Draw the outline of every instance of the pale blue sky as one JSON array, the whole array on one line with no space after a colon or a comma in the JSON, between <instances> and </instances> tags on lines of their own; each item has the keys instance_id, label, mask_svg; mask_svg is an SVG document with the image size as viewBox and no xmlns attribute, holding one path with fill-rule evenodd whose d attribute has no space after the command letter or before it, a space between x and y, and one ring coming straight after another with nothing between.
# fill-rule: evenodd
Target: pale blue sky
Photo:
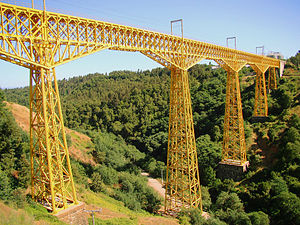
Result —
<instances>
[{"instance_id":1,"label":"pale blue sky","mask_svg":"<svg viewBox=\"0 0 300 225\"><path fill-rule=\"evenodd\" d=\"M287 58L296 54L300 47L300 0L205 0L154 0L150 1L136 0L50 0L46 0L47 10L116 23L133 26L165 33L170 33L170 20L183 18L184 27L184 37L221 45L226 45L226 37L237 36L237 49L254 53L257 46L265 45L265 52L272 51L279 51ZM115 70L131 70L136 71L140 69L145 70L161 66L138 53L133 53L105 50L58 67L56 69L58 79L66 78L98 72L103 73L108 73ZM0 88L29 86L29 70L0 60ZM30 5L32 0L14 0L14 2ZM42 0L34 0L38 9L42 4Z\"/></svg>"}]
</instances>

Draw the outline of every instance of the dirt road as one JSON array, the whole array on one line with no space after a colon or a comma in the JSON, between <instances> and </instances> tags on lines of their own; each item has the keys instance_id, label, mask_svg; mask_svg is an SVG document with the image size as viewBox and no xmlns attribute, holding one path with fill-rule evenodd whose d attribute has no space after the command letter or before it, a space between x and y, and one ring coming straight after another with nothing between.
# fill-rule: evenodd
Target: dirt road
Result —
<instances>
[{"instance_id":1,"label":"dirt road","mask_svg":"<svg viewBox=\"0 0 300 225\"><path fill-rule=\"evenodd\" d=\"M155 179L150 177L149 174L149 173L144 172L140 174L143 176L146 176L148 179L148 186L152 187L160 196L164 198L165 196L165 190L162 186L162 185L159 181Z\"/></svg>"}]
</instances>

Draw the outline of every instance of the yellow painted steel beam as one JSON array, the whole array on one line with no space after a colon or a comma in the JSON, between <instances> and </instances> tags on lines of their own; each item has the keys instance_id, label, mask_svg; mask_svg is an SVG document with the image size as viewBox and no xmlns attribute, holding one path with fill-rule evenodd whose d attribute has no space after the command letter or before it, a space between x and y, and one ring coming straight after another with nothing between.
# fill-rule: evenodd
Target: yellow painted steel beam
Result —
<instances>
[{"instance_id":1,"label":"yellow painted steel beam","mask_svg":"<svg viewBox=\"0 0 300 225\"><path fill-rule=\"evenodd\" d=\"M42 34L43 40L35 44L32 50L33 55L43 67L33 65L30 74L30 135L31 173L32 197L40 203L54 214L63 209L67 208L73 204L77 204L76 193L71 168L65 132L64 127L60 101L56 77L54 68L48 69L53 61L53 53L47 37L48 28L45 21L47 15L44 15L44 21L39 28L35 27L33 30L34 33L38 28Z\"/></svg>"},{"instance_id":2,"label":"yellow painted steel beam","mask_svg":"<svg viewBox=\"0 0 300 225\"><path fill-rule=\"evenodd\" d=\"M165 213L174 213L179 212L181 208L198 207L202 210L202 205L200 183L195 137L191 103L190 88L189 90L188 75L187 70L183 70L172 66L171 72L170 103L169 128L167 163L165 205Z\"/></svg>"},{"instance_id":3,"label":"yellow painted steel beam","mask_svg":"<svg viewBox=\"0 0 300 225\"><path fill-rule=\"evenodd\" d=\"M34 52L34 48L43 41L47 40L53 54L48 67L53 67L107 48L112 50L135 51L139 51L155 60L165 66L166 62L182 69L187 69L197 62L203 59L236 61L237 62L247 64L266 65L278 68L280 67L280 60L253 54L216 45L175 36L132 27L83 18L35 9L0 3L0 58L23 66L27 63L38 64L41 68L46 66L40 63ZM42 29L43 25L47 26L46 34ZM186 58L185 63L177 59L179 58Z\"/></svg>"},{"instance_id":4,"label":"yellow painted steel beam","mask_svg":"<svg viewBox=\"0 0 300 225\"><path fill-rule=\"evenodd\" d=\"M269 68L268 81L268 87L269 91L271 89L277 89L277 78L276 69L275 67L271 67Z\"/></svg>"},{"instance_id":5,"label":"yellow painted steel beam","mask_svg":"<svg viewBox=\"0 0 300 225\"><path fill-rule=\"evenodd\" d=\"M31 70L30 75L30 141L31 163L31 179L32 197L49 210L55 213L62 209L66 208L73 204L77 204L76 194L73 179L63 121L59 96L55 74L55 70L46 70L42 68L38 68L35 70Z\"/></svg>"},{"instance_id":6,"label":"yellow painted steel beam","mask_svg":"<svg viewBox=\"0 0 300 225\"><path fill-rule=\"evenodd\" d=\"M252 65L252 67L256 73L255 90L255 96L254 111L253 116L256 117L267 117L268 115L268 111L267 94L266 89L265 72L268 70L268 66L262 66Z\"/></svg>"},{"instance_id":7,"label":"yellow painted steel beam","mask_svg":"<svg viewBox=\"0 0 300 225\"><path fill-rule=\"evenodd\" d=\"M221 163L225 164L234 165L243 165L247 160L246 151L246 147L244 129L244 125L242 112L241 93L240 94L239 76L238 72L245 64L232 61L224 61L218 60L218 64L227 71L226 96L225 109L224 128L223 143L222 154L222 158Z\"/></svg>"}]
</instances>

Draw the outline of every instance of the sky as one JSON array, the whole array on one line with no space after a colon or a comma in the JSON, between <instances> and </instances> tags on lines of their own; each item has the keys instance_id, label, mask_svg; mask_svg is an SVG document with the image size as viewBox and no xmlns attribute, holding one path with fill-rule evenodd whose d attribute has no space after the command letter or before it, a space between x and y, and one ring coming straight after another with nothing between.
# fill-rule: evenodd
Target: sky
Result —
<instances>
[{"instance_id":1,"label":"sky","mask_svg":"<svg viewBox=\"0 0 300 225\"><path fill-rule=\"evenodd\" d=\"M46 0L46 10L51 11L126 25L170 34L170 20L183 19L183 37L219 45L226 46L226 38L234 36L237 38L237 49L248 52L255 53L258 46L264 46L265 52L278 51L286 58L293 56L300 50L300 0L294 0L180 0L87 0ZM139 53L104 50L57 67L56 71L57 79L61 79L84 75L97 72L106 73L117 70L130 70L134 71L151 69L162 66ZM11 88L29 86L29 70L7 62L0 59L0 88ZM4 0L1 2L13 2L19 5L31 7L31 0ZM44 0L34 0L35 8L41 8ZM174 33L179 35L179 27L174 26ZM233 42L229 42L229 47L234 47Z\"/></svg>"}]
</instances>

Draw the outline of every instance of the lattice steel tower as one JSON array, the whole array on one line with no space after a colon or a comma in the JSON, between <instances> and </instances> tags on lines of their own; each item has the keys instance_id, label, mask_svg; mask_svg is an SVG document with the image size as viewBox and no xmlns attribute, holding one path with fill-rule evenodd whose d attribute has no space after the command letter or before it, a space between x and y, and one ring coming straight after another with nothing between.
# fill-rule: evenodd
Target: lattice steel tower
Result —
<instances>
[{"instance_id":1,"label":"lattice steel tower","mask_svg":"<svg viewBox=\"0 0 300 225\"><path fill-rule=\"evenodd\" d=\"M240 91L239 76L238 72L245 64L234 61L221 60L217 60L218 64L227 71L226 95L225 108L224 129L223 140L222 159L221 163L229 165L240 165L244 164L247 160L246 153L246 149L244 129L242 110L241 94Z\"/></svg>"},{"instance_id":2,"label":"lattice steel tower","mask_svg":"<svg viewBox=\"0 0 300 225\"><path fill-rule=\"evenodd\" d=\"M202 210L201 194L196 147L192 112L191 101L187 71L173 67L171 70L170 106L169 129L168 147L167 166L166 192L165 199L165 211L168 213L176 213L183 207L187 208L190 207L198 207Z\"/></svg>"}]
</instances>

